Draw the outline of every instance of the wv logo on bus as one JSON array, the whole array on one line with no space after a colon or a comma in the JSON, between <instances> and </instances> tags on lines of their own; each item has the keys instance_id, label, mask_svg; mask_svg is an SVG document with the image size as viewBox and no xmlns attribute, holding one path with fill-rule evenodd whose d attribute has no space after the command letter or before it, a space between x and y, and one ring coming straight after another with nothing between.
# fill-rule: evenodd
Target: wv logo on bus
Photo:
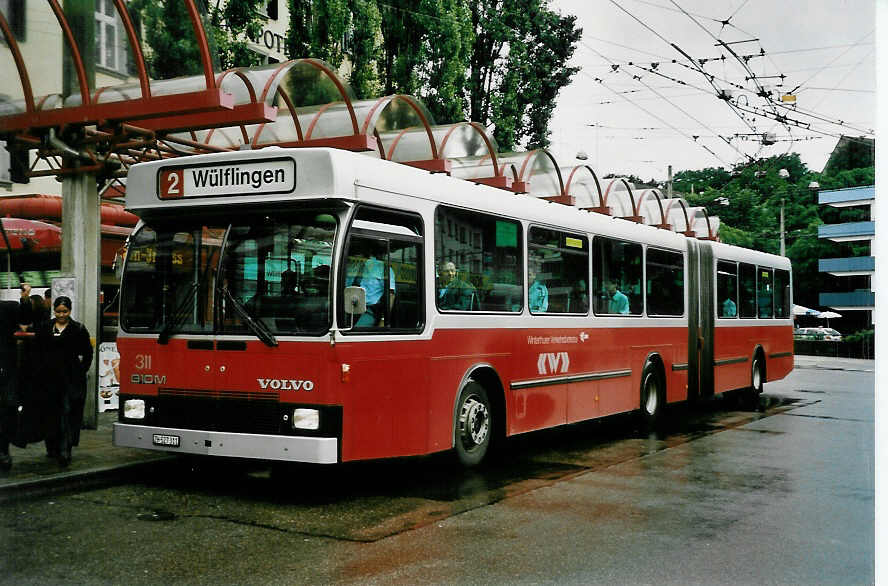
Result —
<instances>
[{"instance_id":1,"label":"wv logo on bus","mask_svg":"<svg viewBox=\"0 0 888 586\"><path fill-rule=\"evenodd\" d=\"M570 360L567 352L560 352L556 353L539 353L537 362L538 372L541 375L563 373L567 373L569 366Z\"/></svg>"}]
</instances>

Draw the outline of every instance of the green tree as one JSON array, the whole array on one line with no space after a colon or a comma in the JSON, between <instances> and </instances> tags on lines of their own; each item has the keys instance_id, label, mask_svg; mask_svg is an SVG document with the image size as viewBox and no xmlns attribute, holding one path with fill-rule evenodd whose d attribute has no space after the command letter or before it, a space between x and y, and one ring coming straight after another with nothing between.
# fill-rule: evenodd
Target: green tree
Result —
<instances>
[{"instance_id":1,"label":"green tree","mask_svg":"<svg viewBox=\"0 0 888 586\"><path fill-rule=\"evenodd\" d=\"M147 48L146 59L149 75L156 80L201 73L202 66L194 31L184 3L159 0L133 0L129 5L132 13L137 15L142 27L144 44ZM205 16L204 22L215 70L223 70L238 66L249 66L261 63L261 55L249 49L247 39L257 37L261 30L261 22L258 11L263 0L231 0L224 5L214 4Z\"/></svg>"},{"instance_id":2,"label":"green tree","mask_svg":"<svg viewBox=\"0 0 888 586\"><path fill-rule=\"evenodd\" d=\"M465 87L467 82L467 73L474 34L470 25L468 4L463 0L423 0L420 7L421 13L418 17L426 32L420 51L420 66L417 75L420 87L420 96L437 121L454 122L464 119L466 115Z\"/></svg>"},{"instance_id":3,"label":"green tree","mask_svg":"<svg viewBox=\"0 0 888 586\"><path fill-rule=\"evenodd\" d=\"M382 48L380 38L381 16L375 0L350 0L349 7L351 11L353 26L351 40L352 69L349 81L358 98L368 98L379 95L381 90L381 83L379 73L379 64L382 57Z\"/></svg>"},{"instance_id":4,"label":"green tree","mask_svg":"<svg viewBox=\"0 0 888 586\"><path fill-rule=\"evenodd\" d=\"M841 244L820 240L817 236L819 224L868 220L868 210L819 206L815 192L808 187L811 182L818 182L821 189L834 189L874 184L874 167L838 170L823 174L809 171L796 152L736 166L730 173L722 169L709 169L681 171L675 175L676 191L682 191L690 204L705 207L711 216L717 216L721 219L720 238L727 243L774 253L779 251L779 216L781 204L784 208L786 255L792 260L795 302L815 308L819 303L818 293L841 287L830 275L819 272L818 259L867 254L868 244ZM784 179L778 172L785 168L790 175ZM696 191L693 195L689 193L691 183Z\"/></svg>"},{"instance_id":5,"label":"green tree","mask_svg":"<svg viewBox=\"0 0 888 586\"><path fill-rule=\"evenodd\" d=\"M548 126L558 93L578 69L566 66L583 31L576 27L575 16L562 16L550 10L548 0L530 0L518 3L505 0L483 0L471 4L471 19L475 34L468 91L470 119L495 127L494 136L503 150L509 150L520 144L532 148L548 146Z\"/></svg>"}]
</instances>

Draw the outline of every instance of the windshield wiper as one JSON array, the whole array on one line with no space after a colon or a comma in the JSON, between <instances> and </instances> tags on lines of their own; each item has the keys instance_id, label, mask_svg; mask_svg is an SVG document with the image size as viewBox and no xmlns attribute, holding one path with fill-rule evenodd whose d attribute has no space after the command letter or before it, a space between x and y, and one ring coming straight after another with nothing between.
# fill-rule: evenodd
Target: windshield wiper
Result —
<instances>
[{"instance_id":1,"label":"windshield wiper","mask_svg":"<svg viewBox=\"0 0 888 586\"><path fill-rule=\"evenodd\" d=\"M160 332L157 340L159 344L167 344L169 339L173 332L185 319L188 315L191 303L200 287L200 282L196 281L191 283L188 290L174 310L170 320L164 326Z\"/></svg>"},{"instance_id":2,"label":"windshield wiper","mask_svg":"<svg viewBox=\"0 0 888 586\"><path fill-rule=\"evenodd\" d=\"M231 293L227 287L222 287L217 290L231 303L233 308L237 314L249 327L263 343L270 347L276 347L278 343L274 335L261 320L255 318L245 306Z\"/></svg>"}]
</instances>

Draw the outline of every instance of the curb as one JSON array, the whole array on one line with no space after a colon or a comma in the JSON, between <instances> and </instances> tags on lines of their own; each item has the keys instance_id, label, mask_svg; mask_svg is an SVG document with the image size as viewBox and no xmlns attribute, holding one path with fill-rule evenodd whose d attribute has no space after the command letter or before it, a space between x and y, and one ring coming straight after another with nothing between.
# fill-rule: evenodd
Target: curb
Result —
<instances>
[{"instance_id":1,"label":"curb","mask_svg":"<svg viewBox=\"0 0 888 586\"><path fill-rule=\"evenodd\" d=\"M137 462L111 465L85 470L64 472L41 478L34 478L11 482L0 485L0 503L30 499L74 490L95 489L118 484L152 466L174 460L174 456L163 456Z\"/></svg>"}]
</instances>

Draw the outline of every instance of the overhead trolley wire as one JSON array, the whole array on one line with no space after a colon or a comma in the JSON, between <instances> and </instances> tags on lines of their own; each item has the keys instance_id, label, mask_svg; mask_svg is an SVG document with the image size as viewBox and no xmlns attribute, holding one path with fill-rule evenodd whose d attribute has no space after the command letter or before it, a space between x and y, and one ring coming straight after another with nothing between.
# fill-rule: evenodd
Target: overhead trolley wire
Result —
<instances>
[{"instance_id":1,"label":"overhead trolley wire","mask_svg":"<svg viewBox=\"0 0 888 586\"><path fill-rule=\"evenodd\" d=\"M716 91L717 96L723 93L723 90L716 85L713 80L713 76L704 71L690 55L675 43L670 41L646 23L630 12L618 3L617 0L608 0L620 10L629 16L643 27L665 43L677 51L689 61L693 68L703 75ZM729 100L724 101L735 113L752 131L756 129L747 120L736 111Z\"/></svg>"},{"instance_id":2,"label":"overhead trolley wire","mask_svg":"<svg viewBox=\"0 0 888 586\"><path fill-rule=\"evenodd\" d=\"M632 76L636 81L657 95L662 100L681 112L690 119L714 134L717 134L714 130L685 110L670 100L658 91L646 83L639 76ZM741 156L751 158L747 154L738 149L729 141L721 137L728 146L737 151ZM611 61L608 58L589 45L586 45L588 49L594 52L601 58L607 61ZM675 131L691 139L698 144L696 138L685 135L678 129L674 127ZM713 151L704 145L700 145L723 162L725 162L715 154ZM629 101L640 108L635 102L631 101L622 94L617 94L623 99Z\"/></svg>"},{"instance_id":3,"label":"overhead trolley wire","mask_svg":"<svg viewBox=\"0 0 888 586\"><path fill-rule=\"evenodd\" d=\"M641 110L679 134L690 140L705 150L725 166L731 165L725 161L711 149L704 144L695 140L692 136L685 133L662 118L644 107L637 104L622 94L613 92L618 96L632 105ZM581 73L594 80L607 89L611 89L605 84L603 79L595 77L581 69Z\"/></svg>"},{"instance_id":4,"label":"overhead trolley wire","mask_svg":"<svg viewBox=\"0 0 888 586\"><path fill-rule=\"evenodd\" d=\"M807 79L792 89L789 93L794 93L801 88L840 58L846 54L861 43L863 40L872 35L875 29L873 29L861 38L854 44L850 46L844 51L838 55L819 69Z\"/></svg>"}]
</instances>

